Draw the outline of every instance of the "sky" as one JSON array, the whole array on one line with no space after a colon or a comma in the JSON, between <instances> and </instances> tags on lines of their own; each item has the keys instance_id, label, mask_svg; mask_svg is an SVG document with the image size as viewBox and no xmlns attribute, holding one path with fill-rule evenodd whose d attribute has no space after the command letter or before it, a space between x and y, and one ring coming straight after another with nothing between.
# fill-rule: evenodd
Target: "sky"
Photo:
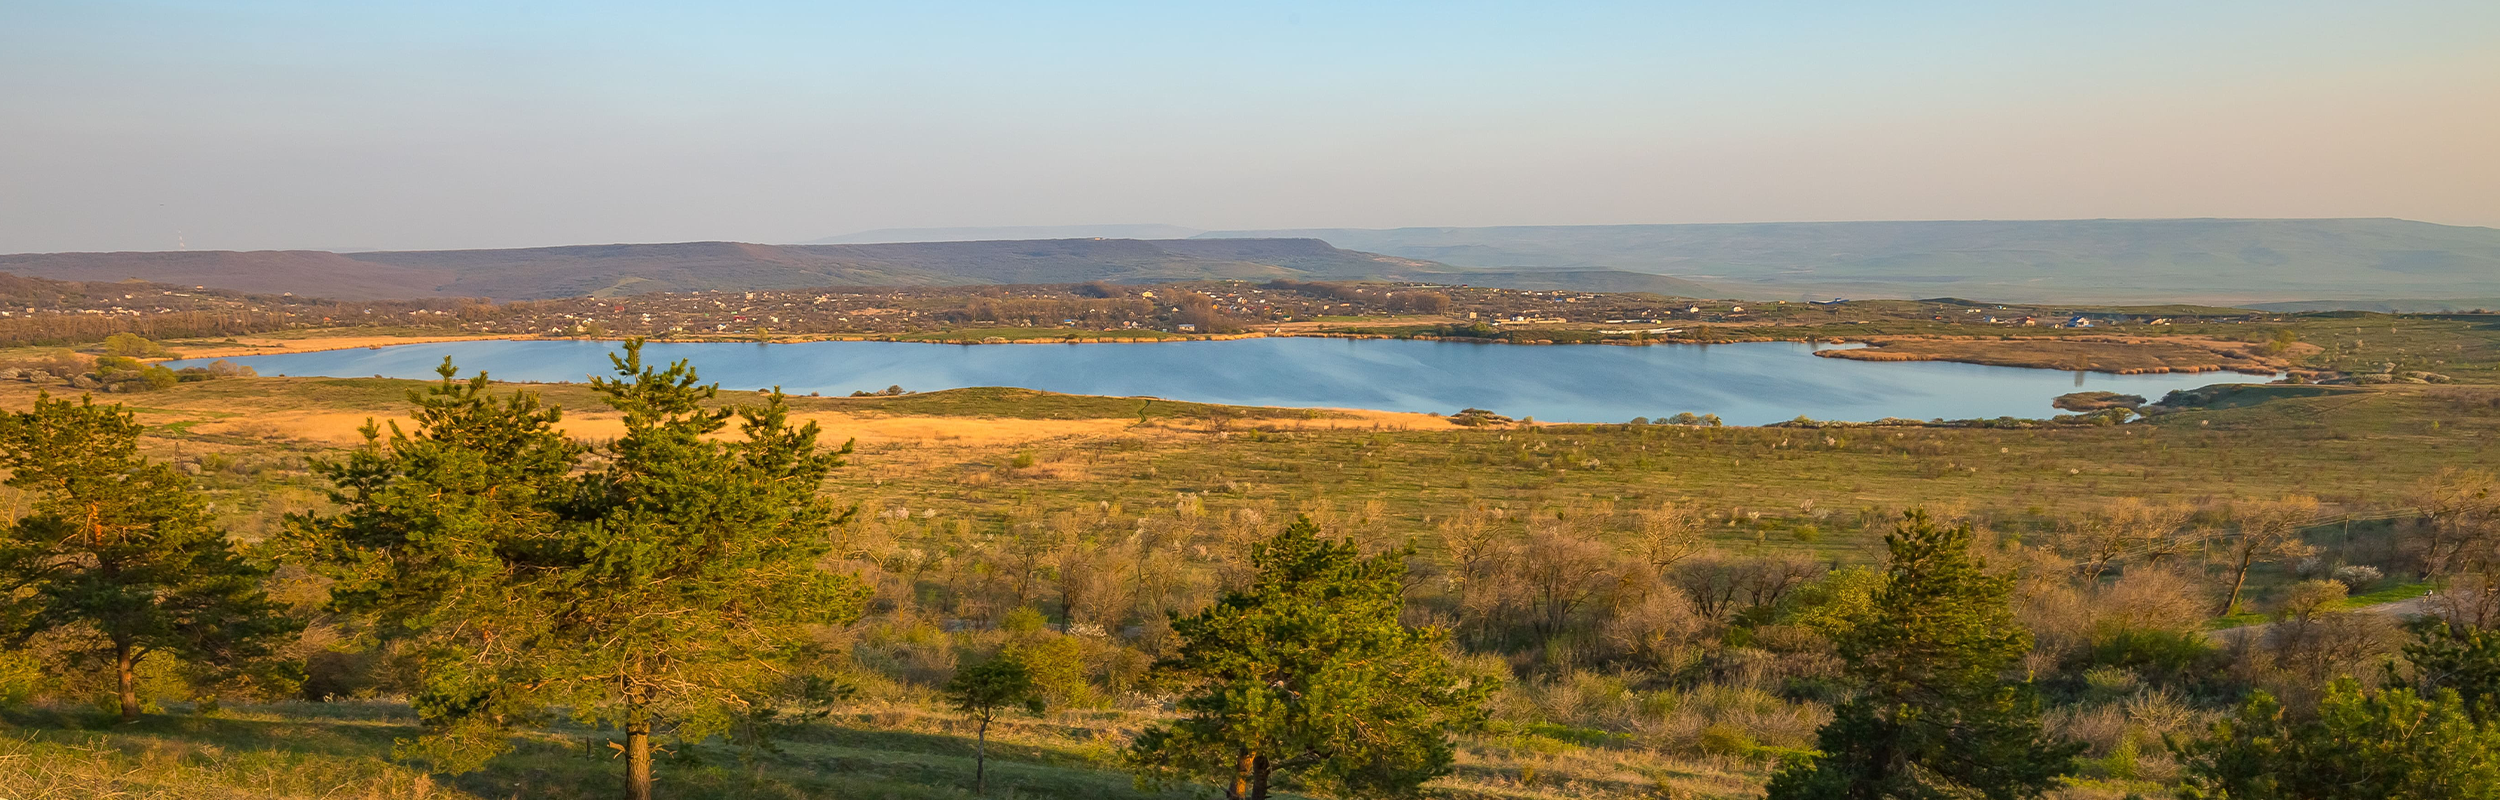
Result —
<instances>
[{"instance_id":1,"label":"sky","mask_svg":"<svg viewBox=\"0 0 2500 800\"><path fill-rule=\"evenodd\" d=\"M1857 220L2214 217L2391 217L2500 228L2500 3L2483 0L2104 2L998 2L174 2L0 1L0 252L207 249L418 249L703 240L793 242L880 227L1165 223L1206 229Z\"/></svg>"}]
</instances>

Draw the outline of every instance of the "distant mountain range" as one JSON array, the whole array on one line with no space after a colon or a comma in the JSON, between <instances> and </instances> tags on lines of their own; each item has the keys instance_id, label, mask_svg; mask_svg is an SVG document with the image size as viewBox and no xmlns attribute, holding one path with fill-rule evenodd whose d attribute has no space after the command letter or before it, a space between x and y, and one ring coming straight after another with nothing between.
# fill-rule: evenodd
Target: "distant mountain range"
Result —
<instances>
[{"instance_id":1,"label":"distant mountain range","mask_svg":"<svg viewBox=\"0 0 2500 800\"><path fill-rule=\"evenodd\" d=\"M722 242L592 245L511 249L335 253L316 251L0 254L0 272L79 281L140 280L349 299L461 296L519 299L677 291L1108 281L1134 283L1217 279L1400 280L1544 290L1620 291L1765 300L1813 296L1890 297L1954 296L1987 301L2072 302L2198 302L2222 304L2403 303L2402 307L2479 306L2500 295L2500 230L2383 219L2269 220L2131 220L1878 222L1215 231L1184 238L1141 239L1100 234L1179 235L1193 230L1166 225L900 229L849 234L835 240L962 238L939 241L773 245ZM1072 232L1092 235L1069 238L991 238Z\"/></svg>"},{"instance_id":2,"label":"distant mountain range","mask_svg":"<svg viewBox=\"0 0 2500 800\"><path fill-rule=\"evenodd\" d=\"M2500 297L2469 297L2444 300L2414 299L2294 301L2247 304L2243 307L2259 310L2290 313L2333 311L2360 311L2384 313L2454 313L2500 309Z\"/></svg>"},{"instance_id":3,"label":"distant mountain range","mask_svg":"<svg viewBox=\"0 0 2500 800\"><path fill-rule=\"evenodd\" d=\"M0 272L73 281L139 280L261 293L361 299L457 296L508 300L714 290L792 289L831 286L904 286L1073 283L1097 280L1142 283L1219 279L1392 280L1548 289L1582 288L1708 297L1711 288L1664 276L1602 270L1470 270L1428 261L1344 250L1315 239L1186 239L1153 241L1084 238L1072 239L779 246L728 242L595 245L512 249L333 253L317 251L201 251L0 255Z\"/></svg>"},{"instance_id":4,"label":"distant mountain range","mask_svg":"<svg viewBox=\"0 0 2500 800\"><path fill-rule=\"evenodd\" d=\"M1948 295L1995 301L2283 301L2500 296L2500 229L2450 226L2393 219L2248 220L2244 219L1872 222L1217 231L1201 237L1312 237L1346 248L1482 269L1606 269L1666 275L1722 286L1731 295L1779 299L1807 293L1900 297Z\"/></svg>"}]
</instances>

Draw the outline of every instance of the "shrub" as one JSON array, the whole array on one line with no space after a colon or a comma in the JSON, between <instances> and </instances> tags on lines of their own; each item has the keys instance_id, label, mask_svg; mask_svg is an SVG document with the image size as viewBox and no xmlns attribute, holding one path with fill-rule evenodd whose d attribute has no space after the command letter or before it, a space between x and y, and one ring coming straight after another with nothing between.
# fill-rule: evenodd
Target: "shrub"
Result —
<instances>
[{"instance_id":1,"label":"shrub","mask_svg":"<svg viewBox=\"0 0 2500 800\"><path fill-rule=\"evenodd\" d=\"M1705 754L1725 756L1743 756L1749 754L1759 747L1759 743L1743 729L1729 723L1713 723L1702 730L1696 744L1697 748Z\"/></svg>"},{"instance_id":2,"label":"shrub","mask_svg":"<svg viewBox=\"0 0 2500 800\"><path fill-rule=\"evenodd\" d=\"M31 654L15 651L0 651L0 708L20 706L32 700L43 688L44 678L40 661Z\"/></svg>"},{"instance_id":3,"label":"shrub","mask_svg":"<svg viewBox=\"0 0 2500 800\"><path fill-rule=\"evenodd\" d=\"M1100 699L1086 676L1088 666L1082 641L1071 637L1044 633L1027 640L1010 645L1002 651L1002 655L1013 658L1025 666L1032 682L1051 705L1061 707L1084 707L1098 704Z\"/></svg>"},{"instance_id":4,"label":"shrub","mask_svg":"<svg viewBox=\"0 0 2500 800\"><path fill-rule=\"evenodd\" d=\"M2379 569L2364 565L2346 565L2332 570L2333 579L2353 589L2363 589L2383 579L2383 574Z\"/></svg>"},{"instance_id":5,"label":"shrub","mask_svg":"<svg viewBox=\"0 0 2500 800\"><path fill-rule=\"evenodd\" d=\"M2334 798L2438 798L2489 797L2500 792L2500 730L2470 719L2463 701L2452 691L2423 697L2403 688L2371 693L2347 678L2331 683L2315 715L2293 715L2266 693L2257 693L2231 718L2217 724L2201 740L2173 742L2189 773L2179 796L2193 800L2258 797L2300 800Z\"/></svg>"},{"instance_id":6,"label":"shrub","mask_svg":"<svg viewBox=\"0 0 2500 800\"><path fill-rule=\"evenodd\" d=\"M2097 668L2114 668L2133 671L2145 677L2164 682L2182 681L2218 668L2225 657L2212 641L2200 633L2148 628L2120 628L2104 631L2097 635L2084 663L2075 666L2087 671Z\"/></svg>"},{"instance_id":7,"label":"shrub","mask_svg":"<svg viewBox=\"0 0 2500 800\"><path fill-rule=\"evenodd\" d=\"M109 356L136 358L164 357L168 354L165 348L160 344L132 333L123 332L110 335L103 342L103 352Z\"/></svg>"},{"instance_id":8,"label":"shrub","mask_svg":"<svg viewBox=\"0 0 2500 800\"><path fill-rule=\"evenodd\" d=\"M64 350L4 363L0 363L0 367L42 373L58 377L77 375L89 371L91 367L89 360L73 352Z\"/></svg>"},{"instance_id":9,"label":"shrub","mask_svg":"<svg viewBox=\"0 0 2500 800\"><path fill-rule=\"evenodd\" d=\"M1603 632L1607 640L1622 656L1643 667L1666 672L1679 670L1697 657L1710 621L1699 613L1684 592L1670 586L1655 587L1638 605L1631 606L1606 621Z\"/></svg>"},{"instance_id":10,"label":"shrub","mask_svg":"<svg viewBox=\"0 0 2500 800\"><path fill-rule=\"evenodd\" d=\"M171 369L158 365L152 365L147 367L140 372L139 382L148 390L160 390L172 387L180 382L179 376Z\"/></svg>"},{"instance_id":11,"label":"shrub","mask_svg":"<svg viewBox=\"0 0 2500 800\"><path fill-rule=\"evenodd\" d=\"M103 362L114 359L99 359L100 375L108 392L133 392L156 391L172 387L182 381L182 376L170 369L159 365L147 365L131 371L106 371L101 369Z\"/></svg>"}]
</instances>

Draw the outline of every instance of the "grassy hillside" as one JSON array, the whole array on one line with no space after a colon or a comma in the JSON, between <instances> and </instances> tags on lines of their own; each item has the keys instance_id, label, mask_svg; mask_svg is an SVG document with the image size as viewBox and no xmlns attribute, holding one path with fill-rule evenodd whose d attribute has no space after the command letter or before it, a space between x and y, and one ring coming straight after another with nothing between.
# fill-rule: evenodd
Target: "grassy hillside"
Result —
<instances>
[{"instance_id":1,"label":"grassy hillside","mask_svg":"<svg viewBox=\"0 0 2500 800\"><path fill-rule=\"evenodd\" d=\"M2500 230L2385 219L2266 220L2182 219L2148 220L1867 222L1222 231L1204 237L1316 237L1340 247L1481 268L1606 268L1686 277L1735 287L1739 296L1780 297L1809 292L1914 297L1946 294L1999 301L2194 299L2231 301L2483 297L2500 294Z\"/></svg>"}]
</instances>

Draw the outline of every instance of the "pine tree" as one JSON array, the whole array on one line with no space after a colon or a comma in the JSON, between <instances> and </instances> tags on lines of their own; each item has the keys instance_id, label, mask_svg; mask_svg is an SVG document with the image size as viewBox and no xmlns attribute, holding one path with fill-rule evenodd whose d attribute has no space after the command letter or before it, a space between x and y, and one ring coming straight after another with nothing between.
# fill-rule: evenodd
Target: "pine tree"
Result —
<instances>
[{"instance_id":1,"label":"pine tree","mask_svg":"<svg viewBox=\"0 0 2500 800\"><path fill-rule=\"evenodd\" d=\"M850 449L822 450L815 424L793 426L778 392L760 406L715 408L716 393L682 360L662 370L643 366L639 340L613 362L618 377L594 379L593 386L625 418L624 436L588 451L567 441L554 427L561 413L525 393L498 400L488 396L483 374L462 385L447 360L441 384L415 399L415 431L367 429L367 444L346 462L328 466L343 512L295 521L300 543L339 580L338 603L375 619L378 634L411 638L420 655L423 686L415 704L431 733L413 747L454 771L473 769L508 747L507 727L540 719L552 706L624 732L627 798L651 797L654 736L697 741L724 730L804 652L810 626L850 621L863 611L866 591L855 578L823 572L815 563L830 549L830 529L847 514L819 495L820 484ZM740 436L720 438L735 418Z\"/></svg>"},{"instance_id":2,"label":"pine tree","mask_svg":"<svg viewBox=\"0 0 2500 800\"><path fill-rule=\"evenodd\" d=\"M1032 714L1042 714L1045 709L1045 700L1026 663L1011 654L1002 654L984 662L961 669L945 686L943 692L947 702L960 712L976 720L976 794L986 795L986 731L1000 712L1012 708L1021 708Z\"/></svg>"},{"instance_id":3,"label":"pine tree","mask_svg":"<svg viewBox=\"0 0 2500 800\"><path fill-rule=\"evenodd\" d=\"M1400 623L1403 553L1363 557L1351 541L1326 541L1307 517L1251 551L1258 575L1251 586L1225 594L1214 607L1172 625L1181 642L1177 652L1155 666L1157 675L1182 687L1181 720L1148 730L1133 743L1129 756L1146 781L1211 778L1223 783L1231 800L1263 800L1281 777L1312 791L1356 795L1410 794L1423 782L1449 771L1454 757L1449 735L1482 724L1490 681L1462 679L1439 649L1446 634L1437 628L1413 629Z\"/></svg>"},{"instance_id":4,"label":"pine tree","mask_svg":"<svg viewBox=\"0 0 2500 800\"><path fill-rule=\"evenodd\" d=\"M2204 739L2171 743L2187 773L2179 795L2186 800L2438 800L2500 797L2500 727L2475 721L2456 692L2446 689L2426 698L2402 687L2370 693L2348 678L2332 682L2313 719L2292 717L2267 693L2257 691L2234 717L2218 722Z\"/></svg>"},{"instance_id":5,"label":"pine tree","mask_svg":"<svg viewBox=\"0 0 2500 800\"><path fill-rule=\"evenodd\" d=\"M1891 559L1871 617L1850 628L1838 642L1858 694L1835 709L1834 718L1818 732L1819 757L1790 764L1774 777L1767 794L1775 800L1909 798L1984 798L2002 800L2040 796L2068 771L2081 746L2053 740L2041 728L2038 698L2030 685L2006 677L2030 646L2030 638L2010 609L2011 579L1990 575L1970 550L1973 535L1969 526L1939 527L1922 512L1912 510L1887 538Z\"/></svg>"},{"instance_id":6,"label":"pine tree","mask_svg":"<svg viewBox=\"0 0 2500 800\"><path fill-rule=\"evenodd\" d=\"M2415 640L2402 648L2405 659L2412 669L2410 679L2424 695L2436 695L2440 690L2455 691L2477 721L2500 724L2500 631L2455 625L2437 616L2425 616L2406 623ZM2394 674L2400 680L2407 676Z\"/></svg>"},{"instance_id":7,"label":"pine tree","mask_svg":"<svg viewBox=\"0 0 2500 800\"><path fill-rule=\"evenodd\" d=\"M32 495L30 514L0 529L0 565L20 598L5 618L18 640L47 630L90 629L100 644L86 658L110 658L115 673L120 718L130 722L141 713L135 671L151 654L168 654L202 666L233 667L269 656L275 646L301 629L262 589L269 571L239 558L185 476L138 454L141 427L124 407L54 400L45 394L30 411L0 414L0 465L12 473L6 484Z\"/></svg>"}]
</instances>

